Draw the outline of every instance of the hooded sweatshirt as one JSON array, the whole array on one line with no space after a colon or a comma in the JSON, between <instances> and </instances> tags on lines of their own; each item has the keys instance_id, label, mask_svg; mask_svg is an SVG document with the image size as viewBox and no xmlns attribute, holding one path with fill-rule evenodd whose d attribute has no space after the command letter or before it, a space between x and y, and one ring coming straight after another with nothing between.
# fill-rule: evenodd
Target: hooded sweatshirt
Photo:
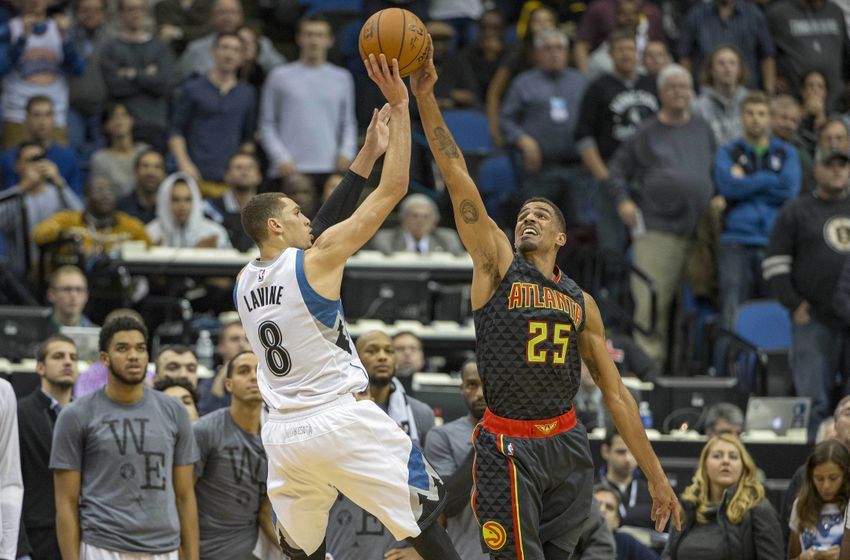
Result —
<instances>
[{"instance_id":1,"label":"hooded sweatshirt","mask_svg":"<svg viewBox=\"0 0 850 560\"><path fill-rule=\"evenodd\" d=\"M146 231L154 244L169 247L193 247L201 240L211 236L216 236L216 248L232 248L227 231L220 225L213 221L203 217L203 203L197 183L190 177L177 172L166 178L160 186L157 194L156 207L156 219L146 225ZM192 208L187 222L183 225L178 224L171 210L171 196L174 185L178 181L183 181L188 185L192 196Z\"/></svg>"}]
</instances>

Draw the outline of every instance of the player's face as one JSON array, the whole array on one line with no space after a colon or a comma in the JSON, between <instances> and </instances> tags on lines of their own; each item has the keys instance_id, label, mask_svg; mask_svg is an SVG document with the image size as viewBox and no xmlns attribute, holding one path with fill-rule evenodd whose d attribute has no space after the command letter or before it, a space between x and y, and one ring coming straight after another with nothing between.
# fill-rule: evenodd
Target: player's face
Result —
<instances>
[{"instance_id":1,"label":"player's face","mask_svg":"<svg viewBox=\"0 0 850 560\"><path fill-rule=\"evenodd\" d=\"M714 443L707 456L705 465L706 473L710 482L724 489L738 483L741 477L743 470L743 463L739 452L736 446L728 442L721 440Z\"/></svg>"},{"instance_id":2,"label":"player's face","mask_svg":"<svg viewBox=\"0 0 850 560\"><path fill-rule=\"evenodd\" d=\"M193 202L190 188L185 182L176 182L173 186L171 196L171 210L174 218L179 225L185 225L188 221L191 215Z\"/></svg>"},{"instance_id":3,"label":"player's face","mask_svg":"<svg viewBox=\"0 0 850 560\"><path fill-rule=\"evenodd\" d=\"M473 417L479 420L482 418L486 409L486 402L484 396L482 384L476 363L467 363L462 372L462 378L461 391L464 397L469 410Z\"/></svg>"},{"instance_id":4,"label":"player's face","mask_svg":"<svg viewBox=\"0 0 850 560\"><path fill-rule=\"evenodd\" d=\"M138 385L144 381L149 357L146 341L141 332L134 330L115 332L106 352L100 352L100 359L109 369L111 374L121 382L127 385Z\"/></svg>"},{"instance_id":5,"label":"player's face","mask_svg":"<svg viewBox=\"0 0 850 560\"><path fill-rule=\"evenodd\" d=\"M199 414L195 405L194 400L188 390L183 387L174 385L164 390L163 393L174 398L182 403L186 409L191 421L194 422L199 419Z\"/></svg>"},{"instance_id":6,"label":"player's face","mask_svg":"<svg viewBox=\"0 0 850 560\"><path fill-rule=\"evenodd\" d=\"M358 353L365 368L372 384L387 384L393 376L395 371L396 359L393 343L389 336L381 332L363 334L358 342ZM362 340L365 335L366 339Z\"/></svg>"},{"instance_id":7,"label":"player's face","mask_svg":"<svg viewBox=\"0 0 850 560\"><path fill-rule=\"evenodd\" d=\"M769 108L766 104L758 103L749 103L743 107L741 118L744 129L747 135L751 138L761 138L769 134L770 117Z\"/></svg>"},{"instance_id":8,"label":"player's face","mask_svg":"<svg viewBox=\"0 0 850 560\"><path fill-rule=\"evenodd\" d=\"M197 376L198 360L192 352L178 353L171 350L165 350L159 357L157 361L157 377L166 377L174 379L186 379L193 387L197 387Z\"/></svg>"},{"instance_id":9,"label":"player's face","mask_svg":"<svg viewBox=\"0 0 850 560\"><path fill-rule=\"evenodd\" d=\"M619 512L618 511L617 499L611 491L605 490L601 490L594 493L594 497L597 501L599 503L600 511L609 527L613 530L618 528L620 524Z\"/></svg>"},{"instance_id":10,"label":"player's face","mask_svg":"<svg viewBox=\"0 0 850 560\"><path fill-rule=\"evenodd\" d=\"M566 243L566 234L560 231L560 226L554 210L546 203L536 201L525 204L520 211L515 228L515 245L518 251L523 254L535 251L556 251Z\"/></svg>"},{"instance_id":11,"label":"player's face","mask_svg":"<svg viewBox=\"0 0 850 560\"><path fill-rule=\"evenodd\" d=\"M74 344L63 341L54 341L49 344L44 362L37 363L36 370L40 376L51 384L64 388L70 388L76 381L78 377L77 356L77 350Z\"/></svg>"},{"instance_id":12,"label":"player's face","mask_svg":"<svg viewBox=\"0 0 850 560\"><path fill-rule=\"evenodd\" d=\"M303 249L309 248L313 242L313 237L310 226L310 220L301 211L301 207L289 198L284 198L282 208L279 217L279 221L283 229L283 236L288 246Z\"/></svg>"},{"instance_id":13,"label":"player's face","mask_svg":"<svg viewBox=\"0 0 850 560\"><path fill-rule=\"evenodd\" d=\"M256 357L253 353L244 353L236 357L231 365L232 369L231 377L225 381L226 388L232 394L233 399L244 402L258 403L262 402L262 398L257 381L257 371L258 361Z\"/></svg>"},{"instance_id":14,"label":"player's face","mask_svg":"<svg viewBox=\"0 0 850 560\"><path fill-rule=\"evenodd\" d=\"M812 472L812 479L815 487L822 500L828 503L834 501L844 482L845 475L840 466L830 461L815 467Z\"/></svg>"},{"instance_id":15,"label":"player's face","mask_svg":"<svg viewBox=\"0 0 850 560\"><path fill-rule=\"evenodd\" d=\"M617 476L621 478L626 478L634 471L637 466L637 462L625 443L621 436L617 435L612 438L612 441L607 451L607 468Z\"/></svg>"}]
</instances>

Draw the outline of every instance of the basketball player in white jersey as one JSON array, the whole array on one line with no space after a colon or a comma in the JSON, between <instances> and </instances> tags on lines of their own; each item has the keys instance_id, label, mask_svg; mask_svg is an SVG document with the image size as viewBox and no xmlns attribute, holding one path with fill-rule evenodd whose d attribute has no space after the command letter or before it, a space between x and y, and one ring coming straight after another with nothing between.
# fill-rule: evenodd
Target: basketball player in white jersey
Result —
<instances>
[{"instance_id":1,"label":"basketball player in white jersey","mask_svg":"<svg viewBox=\"0 0 850 560\"><path fill-rule=\"evenodd\" d=\"M408 189L411 142L407 88L399 76L397 61L392 59L392 72L382 54L379 61L372 55L366 63L368 73L389 102L373 116L372 127L389 126L389 141L379 185L349 218L325 230L314 242L309 222L295 202L279 193L258 194L242 209L242 225L260 249L260 259L249 263L239 274L234 295L241 320L259 364L259 386L271 412L261 434L269 460L268 493L279 522L281 548L293 559L324 560L328 513L339 491L380 520L398 540L407 539L425 560L460 560L443 528L434 522L444 503L445 491L442 482L407 435L371 400L355 400L355 394L366 390L368 379L347 331L339 296L345 263L377 230Z\"/></svg>"}]
</instances>

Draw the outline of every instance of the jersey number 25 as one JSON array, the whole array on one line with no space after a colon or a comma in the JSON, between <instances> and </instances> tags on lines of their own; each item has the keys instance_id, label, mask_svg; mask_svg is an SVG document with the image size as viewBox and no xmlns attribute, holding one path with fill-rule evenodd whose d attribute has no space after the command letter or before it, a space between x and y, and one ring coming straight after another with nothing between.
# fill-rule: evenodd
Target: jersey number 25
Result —
<instances>
[{"instance_id":1,"label":"jersey number 25","mask_svg":"<svg viewBox=\"0 0 850 560\"><path fill-rule=\"evenodd\" d=\"M567 349L572 326L567 323L550 323L538 321L530 321L528 325L530 338L527 343L526 354L527 363L545 363L549 361L550 350L543 347L543 343L549 341L551 330L551 364L556 365L564 365L567 357Z\"/></svg>"}]
</instances>

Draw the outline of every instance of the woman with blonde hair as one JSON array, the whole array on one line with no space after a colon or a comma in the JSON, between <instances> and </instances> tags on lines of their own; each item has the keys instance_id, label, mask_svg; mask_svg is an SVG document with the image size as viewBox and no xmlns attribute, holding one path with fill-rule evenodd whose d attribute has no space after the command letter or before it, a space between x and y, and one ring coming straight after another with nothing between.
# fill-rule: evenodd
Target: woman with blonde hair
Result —
<instances>
[{"instance_id":1,"label":"woman with blonde hair","mask_svg":"<svg viewBox=\"0 0 850 560\"><path fill-rule=\"evenodd\" d=\"M681 495L684 523L681 531L672 530L661 559L712 560L770 560L783 558L785 554L781 529L777 514L765 496L764 488L756 478L756 465L740 440L728 433L710 439L702 450L698 466L692 482Z\"/></svg>"}]
</instances>

